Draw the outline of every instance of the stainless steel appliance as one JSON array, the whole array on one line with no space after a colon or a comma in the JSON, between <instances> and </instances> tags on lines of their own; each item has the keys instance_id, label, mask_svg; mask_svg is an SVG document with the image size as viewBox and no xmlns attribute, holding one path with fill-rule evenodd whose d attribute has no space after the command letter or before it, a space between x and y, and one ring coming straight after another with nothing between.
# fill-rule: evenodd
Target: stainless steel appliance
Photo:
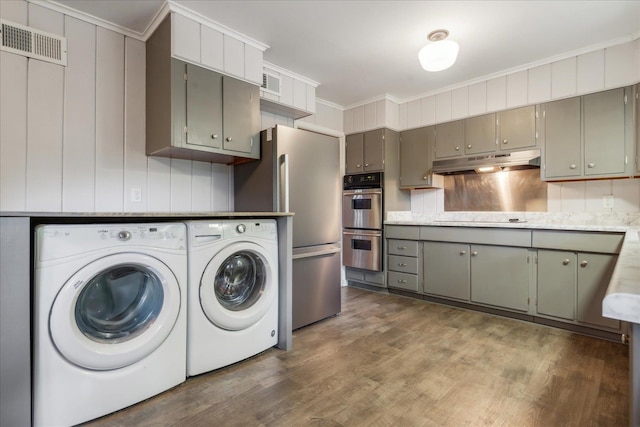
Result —
<instances>
[{"instance_id":1,"label":"stainless steel appliance","mask_svg":"<svg viewBox=\"0 0 640 427\"><path fill-rule=\"evenodd\" d=\"M279 125L261 132L262 155L259 161L234 165L235 211L275 212L294 212L293 222L292 309L292 325L296 329L341 312L340 271L340 164L339 138Z\"/></svg>"},{"instance_id":2,"label":"stainless steel appliance","mask_svg":"<svg viewBox=\"0 0 640 427\"><path fill-rule=\"evenodd\" d=\"M383 197L382 180L384 175L380 172L363 174L345 175L343 185L343 205L342 210L343 228L343 266L378 272L382 271L382 239L383 217Z\"/></svg>"}]
</instances>

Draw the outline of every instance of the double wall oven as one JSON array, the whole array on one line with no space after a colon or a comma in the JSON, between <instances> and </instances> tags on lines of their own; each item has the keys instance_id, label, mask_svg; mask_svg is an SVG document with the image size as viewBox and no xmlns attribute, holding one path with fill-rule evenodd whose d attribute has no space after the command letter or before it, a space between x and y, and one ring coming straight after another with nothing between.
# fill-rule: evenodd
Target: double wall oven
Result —
<instances>
[{"instance_id":1,"label":"double wall oven","mask_svg":"<svg viewBox=\"0 0 640 427\"><path fill-rule=\"evenodd\" d=\"M342 212L343 230L343 266L378 272L382 271L383 192L382 183L382 172L348 175L344 176Z\"/></svg>"}]
</instances>

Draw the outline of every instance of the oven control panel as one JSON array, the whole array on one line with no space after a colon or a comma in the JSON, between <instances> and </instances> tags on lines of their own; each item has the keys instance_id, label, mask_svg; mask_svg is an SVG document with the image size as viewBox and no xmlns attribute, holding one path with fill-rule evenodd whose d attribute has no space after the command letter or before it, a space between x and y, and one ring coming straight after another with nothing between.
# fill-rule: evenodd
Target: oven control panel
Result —
<instances>
[{"instance_id":1,"label":"oven control panel","mask_svg":"<svg viewBox=\"0 0 640 427\"><path fill-rule=\"evenodd\" d=\"M344 190L362 189L378 188L382 188L382 172L373 172L375 173L370 173L347 175L344 176L343 187Z\"/></svg>"}]
</instances>

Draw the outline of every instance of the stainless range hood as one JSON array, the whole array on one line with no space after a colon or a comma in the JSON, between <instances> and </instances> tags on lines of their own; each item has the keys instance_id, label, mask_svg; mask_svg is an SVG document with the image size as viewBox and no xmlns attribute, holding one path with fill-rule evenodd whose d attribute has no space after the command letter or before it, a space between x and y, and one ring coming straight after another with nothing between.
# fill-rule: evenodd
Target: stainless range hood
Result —
<instances>
[{"instance_id":1,"label":"stainless range hood","mask_svg":"<svg viewBox=\"0 0 640 427\"><path fill-rule=\"evenodd\" d=\"M540 168L540 150L530 150L505 153L497 153L461 158L441 160L435 160L433 163L433 173L444 175L495 172L503 170L520 170L525 169Z\"/></svg>"}]
</instances>

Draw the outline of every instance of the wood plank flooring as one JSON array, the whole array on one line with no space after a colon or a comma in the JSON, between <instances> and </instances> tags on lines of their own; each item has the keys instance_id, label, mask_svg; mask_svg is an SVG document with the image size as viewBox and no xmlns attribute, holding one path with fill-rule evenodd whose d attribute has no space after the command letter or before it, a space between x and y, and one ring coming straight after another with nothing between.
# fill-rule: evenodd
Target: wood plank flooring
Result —
<instances>
[{"instance_id":1,"label":"wood plank flooring","mask_svg":"<svg viewBox=\"0 0 640 427\"><path fill-rule=\"evenodd\" d=\"M191 378L177 387L139 404L87 424L93 426L457 426L627 426L629 422L629 392L628 347L543 326L393 295L389 295L353 288L344 288L342 314L294 332L293 351L271 349L248 360L214 372Z\"/></svg>"}]
</instances>

